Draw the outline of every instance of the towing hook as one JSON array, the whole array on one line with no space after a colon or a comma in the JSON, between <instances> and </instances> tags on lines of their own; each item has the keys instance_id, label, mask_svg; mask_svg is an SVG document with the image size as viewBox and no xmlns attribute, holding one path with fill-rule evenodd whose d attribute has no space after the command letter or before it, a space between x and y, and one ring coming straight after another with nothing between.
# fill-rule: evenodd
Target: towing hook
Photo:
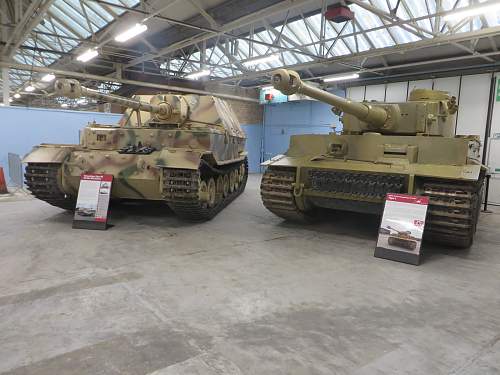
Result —
<instances>
[{"instance_id":1,"label":"towing hook","mask_svg":"<svg viewBox=\"0 0 500 375\"><path fill-rule=\"evenodd\" d=\"M303 195L304 185L303 183L297 184L298 183L294 183L293 186L293 194L295 197L299 197Z\"/></svg>"}]
</instances>

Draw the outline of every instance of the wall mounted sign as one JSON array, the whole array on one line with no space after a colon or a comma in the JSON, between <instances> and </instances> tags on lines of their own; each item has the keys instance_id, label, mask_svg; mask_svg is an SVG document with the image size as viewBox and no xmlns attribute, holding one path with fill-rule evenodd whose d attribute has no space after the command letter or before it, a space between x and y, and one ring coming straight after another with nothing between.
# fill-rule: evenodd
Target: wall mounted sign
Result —
<instances>
[{"instance_id":1,"label":"wall mounted sign","mask_svg":"<svg viewBox=\"0 0 500 375\"><path fill-rule=\"evenodd\" d=\"M500 102L500 79L498 78L497 77L497 82L496 97L496 101L499 102Z\"/></svg>"},{"instance_id":2,"label":"wall mounted sign","mask_svg":"<svg viewBox=\"0 0 500 375\"><path fill-rule=\"evenodd\" d=\"M108 212L112 183L113 179L113 175L103 174L82 174L80 178L80 183L73 223L73 228L84 229L92 229L103 230L107 229Z\"/></svg>"},{"instance_id":3,"label":"wall mounted sign","mask_svg":"<svg viewBox=\"0 0 500 375\"><path fill-rule=\"evenodd\" d=\"M379 234L375 251L375 257L383 258L415 265L420 265L421 249L421 244L423 236L428 205L429 201L428 197L399 194L387 194L384 210L379 230Z\"/></svg>"}]
</instances>

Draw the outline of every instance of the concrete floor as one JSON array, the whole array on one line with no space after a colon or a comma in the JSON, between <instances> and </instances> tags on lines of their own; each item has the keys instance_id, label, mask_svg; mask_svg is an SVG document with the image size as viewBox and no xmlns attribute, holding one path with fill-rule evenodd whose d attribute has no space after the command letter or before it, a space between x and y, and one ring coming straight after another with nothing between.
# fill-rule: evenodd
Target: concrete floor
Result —
<instances>
[{"instance_id":1,"label":"concrete floor","mask_svg":"<svg viewBox=\"0 0 500 375\"><path fill-rule=\"evenodd\" d=\"M469 252L428 247L425 263L419 267L373 258L378 218L346 214L319 225L304 227L284 223L262 207L258 192L259 176L251 176L247 191L210 222L196 225L182 222L166 211L145 207L115 208L111 221L115 226L107 231L71 230L72 215L41 202L24 197L0 200L0 374L142 374L169 375L205 374L499 374L500 368L500 212L482 215L476 243Z\"/></svg>"}]
</instances>

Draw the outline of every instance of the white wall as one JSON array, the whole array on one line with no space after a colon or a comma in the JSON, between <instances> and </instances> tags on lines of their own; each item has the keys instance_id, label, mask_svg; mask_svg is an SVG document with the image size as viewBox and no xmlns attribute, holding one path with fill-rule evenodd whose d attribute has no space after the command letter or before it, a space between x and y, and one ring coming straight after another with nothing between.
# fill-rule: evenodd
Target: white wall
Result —
<instances>
[{"instance_id":1,"label":"white wall","mask_svg":"<svg viewBox=\"0 0 500 375\"><path fill-rule=\"evenodd\" d=\"M371 85L366 87L365 96L365 100L369 101L373 100L380 101L384 101L385 99L385 89L386 91L385 85L381 84L383 85Z\"/></svg>"},{"instance_id":2,"label":"white wall","mask_svg":"<svg viewBox=\"0 0 500 375\"><path fill-rule=\"evenodd\" d=\"M397 82L395 83L391 83L387 84L386 95L385 101L390 102L400 102L405 101L407 97L408 87L408 82Z\"/></svg>"},{"instance_id":3,"label":"white wall","mask_svg":"<svg viewBox=\"0 0 500 375\"><path fill-rule=\"evenodd\" d=\"M408 92L408 96L412 90L417 89L432 89L433 85L433 84L432 80L418 80L416 81L409 81L408 85L409 87Z\"/></svg>"},{"instance_id":4,"label":"white wall","mask_svg":"<svg viewBox=\"0 0 500 375\"><path fill-rule=\"evenodd\" d=\"M364 100L365 94L365 87L363 86L359 86L361 87L352 87L347 89L347 97L353 100L360 101Z\"/></svg>"},{"instance_id":5,"label":"white wall","mask_svg":"<svg viewBox=\"0 0 500 375\"><path fill-rule=\"evenodd\" d=\"M406 100L412 89L419 88L433 89L447 91L452 95L457 97L459 108L456 123L456 135L463 135L468 134L480 136L484 146L484 139L487 121L491 79L491 74L484 74L460 76L403 82L399 82L386 84L351 87L347 89L347 97L356 100L375 100L391 102L400 102ZM489 202L500 205L500 175L492 177L491 181ZM500 100L494 104L491 134L500 133ZM486 164L493 164L489 160ZM500 73L497 74L500 80Z\"/></svg>"},{"instance_id":6,"label":"white wall","mask_svg":"<svg viewBox=\"0 0 500 375\"><path fill-rule=\"evenodd\" d=\"M481 139L484 143L484 137L487 119L490 88L491 74L481 74L477 75L463 76L461 85L459 109L457 117L456 135L461 135L472 134L481 136Z\"/></svg>"}]
</instances>

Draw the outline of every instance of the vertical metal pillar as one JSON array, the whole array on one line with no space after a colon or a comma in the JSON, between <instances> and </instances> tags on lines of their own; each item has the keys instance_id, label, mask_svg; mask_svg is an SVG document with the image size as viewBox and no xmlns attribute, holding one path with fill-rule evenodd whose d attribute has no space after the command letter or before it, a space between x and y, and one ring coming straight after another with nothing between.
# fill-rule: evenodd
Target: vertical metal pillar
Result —
<instances>
[{"instance_id":1,"label":"vertical metal pillar","mask_svg":"<svg viewBox=\"0 0 500 375\"><path fill-rule=\"evenodd\" d=\"M3 94L3 102L4 106L9 106L10 102L9 103L10 93L10 85L9 68L3 68L2 71Z\"/></svg>"}]
</instances>

